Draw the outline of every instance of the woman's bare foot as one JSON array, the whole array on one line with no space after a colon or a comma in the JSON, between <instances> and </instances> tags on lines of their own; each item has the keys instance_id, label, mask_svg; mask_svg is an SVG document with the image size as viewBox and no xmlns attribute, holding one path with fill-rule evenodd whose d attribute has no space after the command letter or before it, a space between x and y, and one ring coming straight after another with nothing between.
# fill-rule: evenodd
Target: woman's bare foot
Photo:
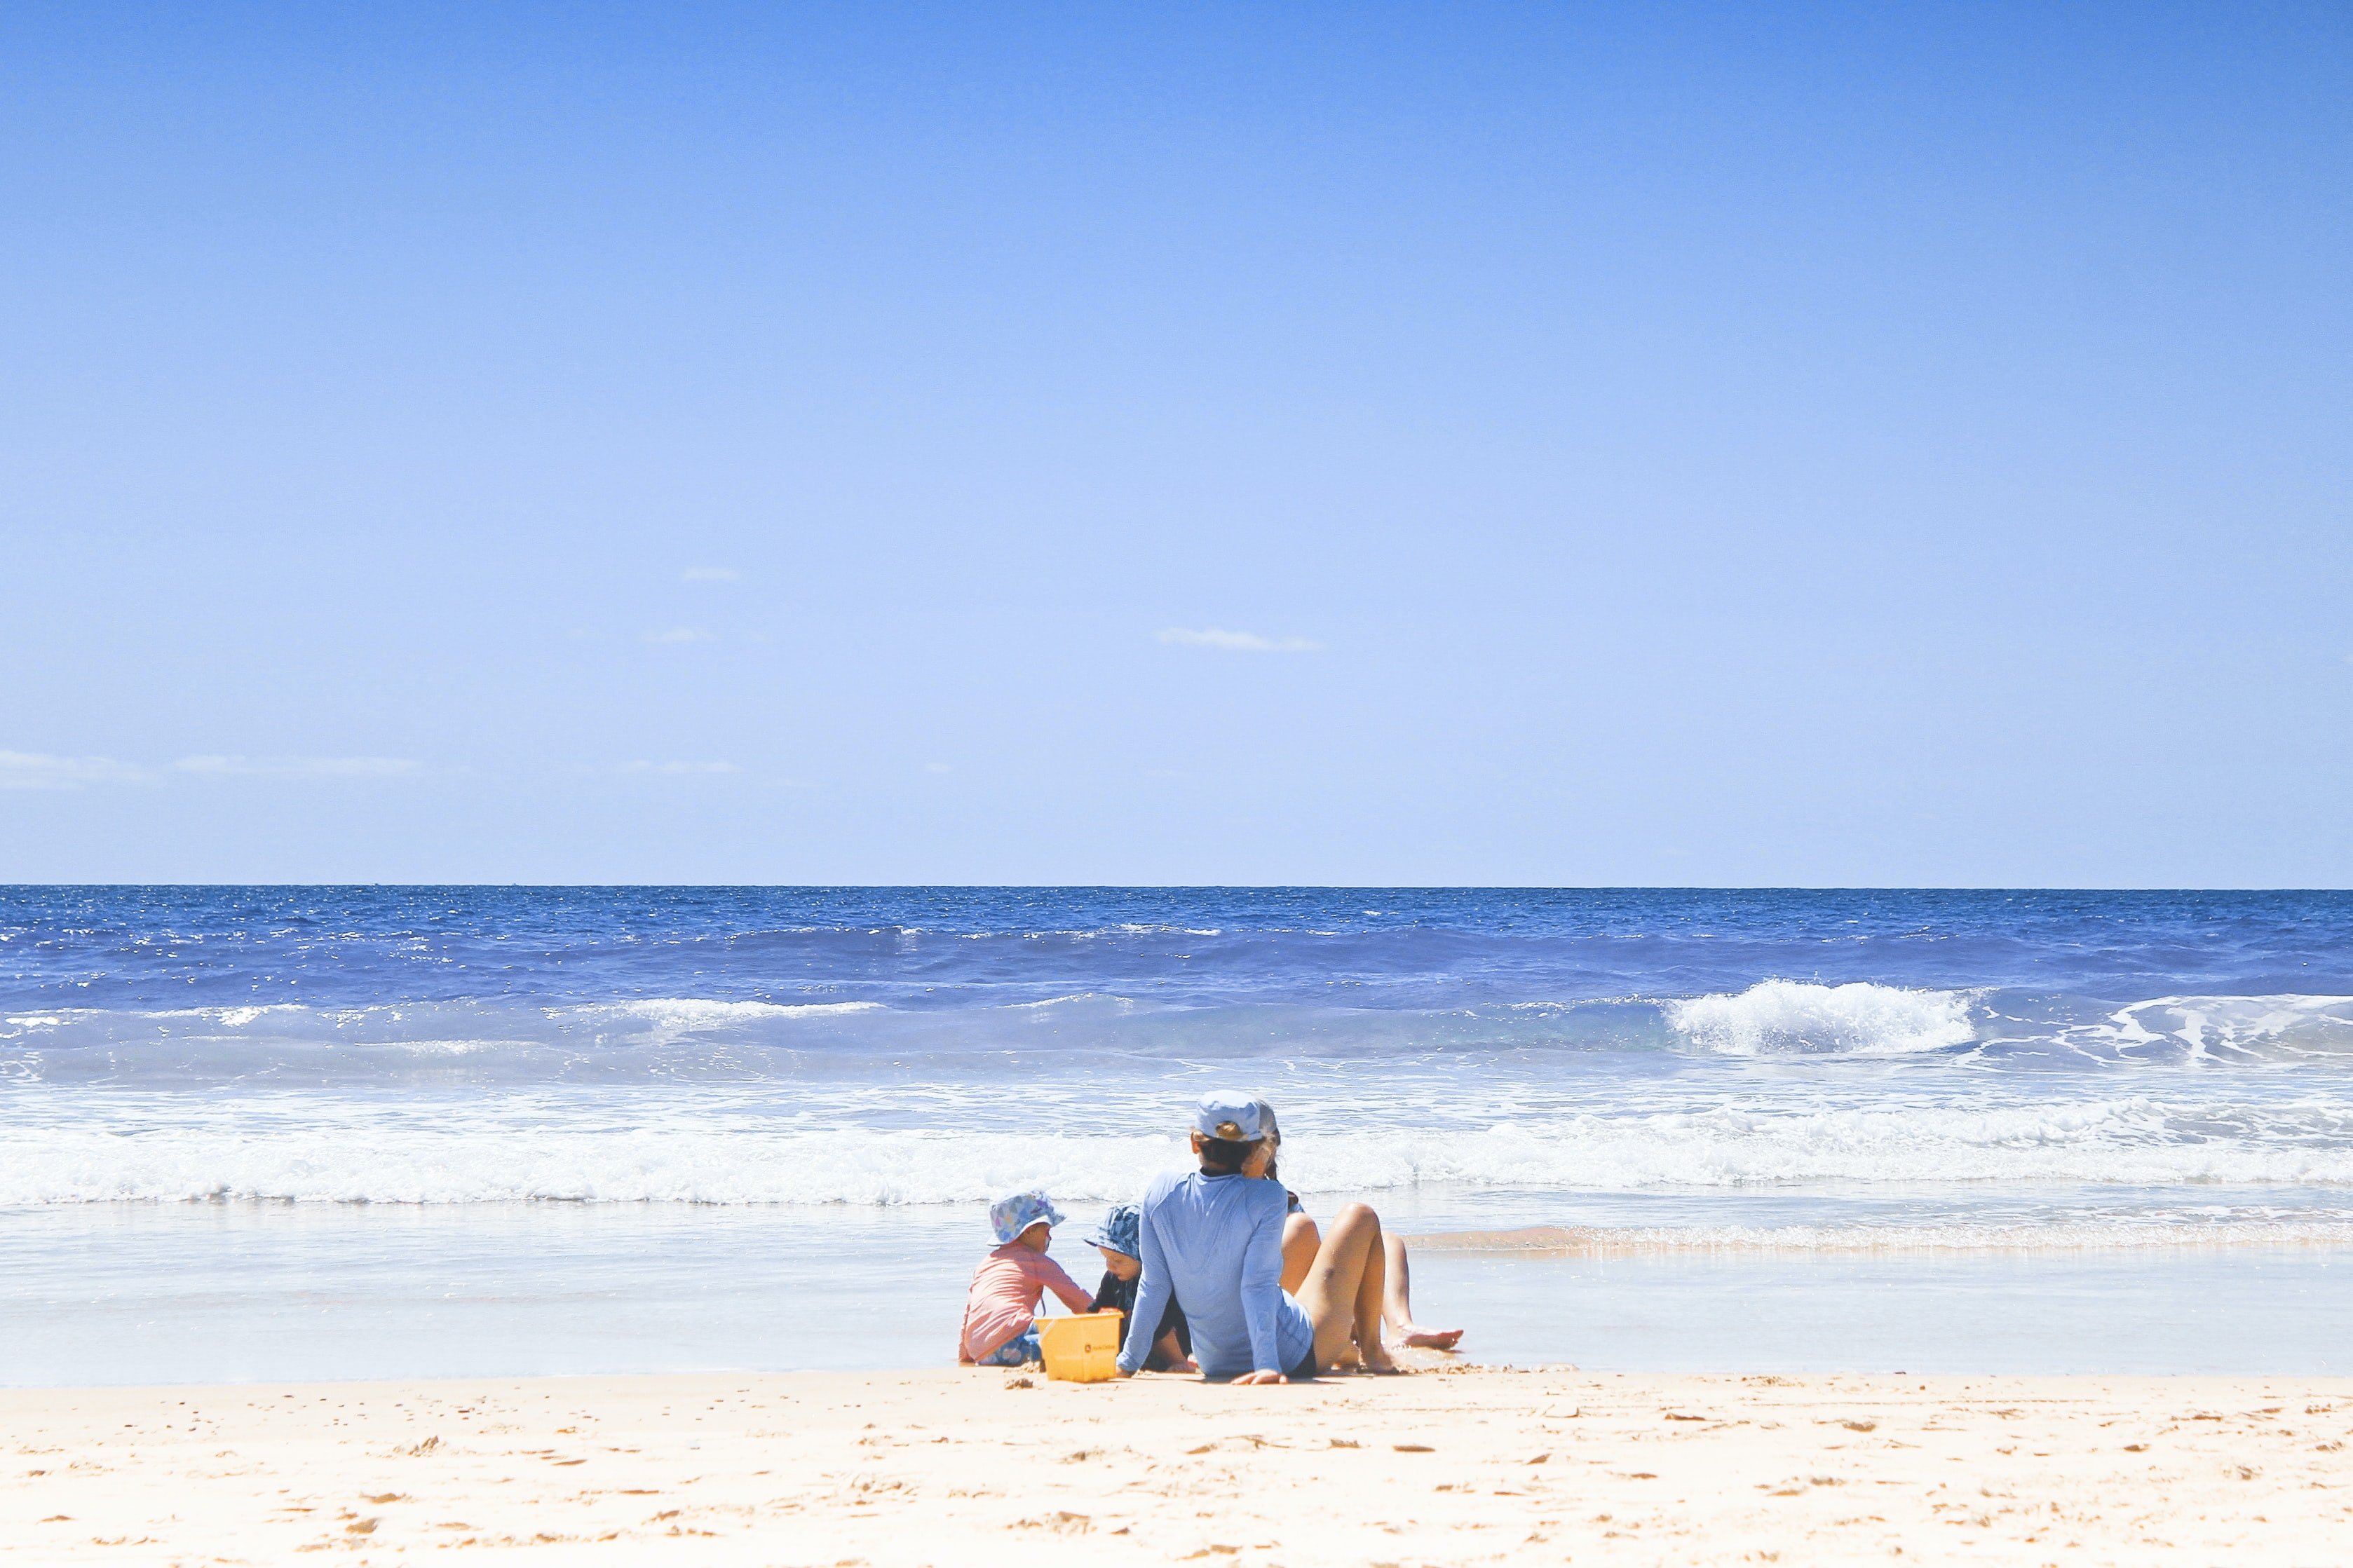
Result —
<instances>
[{"instance_id":1,"label":"woman's bare foot","mask_svg":"<svg viewBox=\"0 0 2353 1568\"><path fill-rule=\"evenodd\" d=\"M1404 1344L1409 1347L1450 1351L1455 1348L1464 1331L1460 1329L1432 1330L1410 1323L1395 1325Z\"/></svg>"},{"instance_id":2,"label":"woman's bare foot","mask_svg":"<svg viewBox=\"0 0 2353 1568\"><path fill-rule=\"evenodd\" d=\"M1400 1370L1384 1345L1376 1345L1369 1354L1358 1343L1351 1342L1343 1348L1332 1363L1331 1370L1337 1372L1359 1372L1374 1373L1388 1373Z\"/></svg>"}]
</instances>

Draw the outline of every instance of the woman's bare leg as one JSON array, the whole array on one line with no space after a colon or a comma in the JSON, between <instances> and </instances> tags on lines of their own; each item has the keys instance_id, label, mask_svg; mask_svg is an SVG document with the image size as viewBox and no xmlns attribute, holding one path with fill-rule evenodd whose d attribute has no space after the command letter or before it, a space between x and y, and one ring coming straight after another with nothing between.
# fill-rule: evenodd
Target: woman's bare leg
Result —
<instances>
[{"instance_id":1,"label":"woman's bare leg","mask_svg":"<svg viewBox=\"0 0 2353 1568\"><path fill-rule=\"evenodd\" d=\"M1431 1330L1415 1322L1411 1309L1409 1270L1405 1243L1401 1237L1383 1230L1386 1275L1384 1314L1388 1325L1398 1332L1403 1343L1413 1347L1452 1350L1464 1332L1461 1329Z\"/></svg>"},{"instance_id":2,"label":"woman's bare leg","mask_svg":"<svg viewBox=\"0 0 2353 1568\"><path fill-rule=\"evenodd\" d=\"M1313 1267L1321 1244L1321 1234L1314 1221L1303 1212L1293 1212L1286 1219L1282 1239L1282 1289L1297 1298Z\"/></svg>"},{"instance_id":3,"label":"woman's bare leg","mask_svg":"<svg viewBox=\"0 0 2353 1568\"><path fill-rule=\"evenodd\" d=\"M1386 1259L1379 1217L1368 1205L1350 1203L1341 1212L1321 1247L1297 1300L1314 1325L1315 1359L1319 1368L1339 1364L1353 1352L1369 1371L1393 1371L1395 1363L1381 1342L1381 1318L1385 1290Z\"/></svg>"}]
</instances>

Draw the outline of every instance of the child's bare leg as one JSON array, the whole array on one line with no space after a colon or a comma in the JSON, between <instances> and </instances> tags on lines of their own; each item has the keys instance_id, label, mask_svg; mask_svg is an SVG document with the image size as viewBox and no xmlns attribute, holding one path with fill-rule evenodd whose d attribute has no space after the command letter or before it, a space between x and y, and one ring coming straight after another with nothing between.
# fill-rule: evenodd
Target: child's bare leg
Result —
<instances>
[{"instance_id":1,"label":"child's bare leg","mask_svg":"<svg viewBox=\"0 0 2353 1568\"><path fill-rule=\"evenodd\" d=\"M1282 1269L1281 1284L1283 1289L1297 1297L1314 1265L1323 1237L1314 1221L1303 1212L1293 1212L1286 1219L1282 1239Z\"/></svg>"},{"instance_id":2,"label":"child's bare leg","mask_svg":"<svg viewBox=\"0 0 2353 1568\"><path fill-rule=\"evenodd\" d=\"M1383 1237L1386 1269L1385 1319L1388 1326L1398 1332L1405 1345L1451 1351L1458 1343L1463 1330L1431 1330L1415 1322L1411 1307L1409 1270L1405 1243L1401 1237L1384 1230Z\"/></svg>"},{"instance_id":3,"label":"child's bare leg","mask_svg":"<svg viewBox=\"0 0 2353 1568\"><path fill-rule=\"evenodd\" d=\"M1378 1215L1367 1205L1353 1203L1343 1209L1322 1245L1297 1300L1314 1325L1315 1360L1320 1368L1341 1363L1353 1351L1369 1371L1391 1371L1395 1364L1379 1338L1387 1266Z\"/></svg>"}]
</instances>

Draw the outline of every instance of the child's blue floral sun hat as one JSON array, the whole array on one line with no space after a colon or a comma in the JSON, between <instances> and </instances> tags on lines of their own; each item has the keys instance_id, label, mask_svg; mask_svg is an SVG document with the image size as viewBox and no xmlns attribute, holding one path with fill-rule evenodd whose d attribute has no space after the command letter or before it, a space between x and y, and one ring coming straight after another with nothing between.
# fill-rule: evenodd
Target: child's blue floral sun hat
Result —
<instances>
[{"instance_id":1,"label":"child's blue floral sun hat","mask_svg":"<svg viewBox=\"0 0 2353 1568\"><path fill-rule=\"evenodd\" d=\"M1088 1244L1134 1258L1140 1258L1140 1206L1134 1204L1113 1205L1086 1238Z\"/></svg>"},{"instance_id":2,"label":"child's blue floral sun hat","mask_svg":"<svg viewBox=\"0 0 2353 1568\"><path fill-rule=\"evenodd\" d=\"M1033 1189L1005 1196L990 1206L990 1220L997 1240L1000 1245L1012 1242L1030 1226L1042 1221L1050 1225L1060 1225L1065 1217L1053 1205L1043 1191Z\"/></svg>"}]
</instances>

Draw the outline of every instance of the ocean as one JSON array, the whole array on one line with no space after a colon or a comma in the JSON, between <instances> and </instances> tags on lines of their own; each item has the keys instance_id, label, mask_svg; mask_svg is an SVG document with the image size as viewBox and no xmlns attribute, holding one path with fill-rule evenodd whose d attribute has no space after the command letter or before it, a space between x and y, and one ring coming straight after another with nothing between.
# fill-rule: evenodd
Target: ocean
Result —
<instances>
[{"instance_id":1,"label":"ocean","mask_svg":"<svg viewBox=\"0 0 2353 1568\"><path fill-rule=\"evenodd\" d=\"M2269 892L969 889L17 888L0 889L0 1371L10 1383L922 1364L945 1360L992 1195L1040 1184L1082 1223L1182 1158L1187 1106L1211 1087L1263 1093L1282 1114L1282 1175L1317 1214L1361 1198L1414 1237L1418 1315L1466 1327L1471 1355L1603 1366L2049 1371L2353 1369L2353 893ZM1055 1254L1091 1284L1077 1225Z\"/></svg>"}]
</instances>

